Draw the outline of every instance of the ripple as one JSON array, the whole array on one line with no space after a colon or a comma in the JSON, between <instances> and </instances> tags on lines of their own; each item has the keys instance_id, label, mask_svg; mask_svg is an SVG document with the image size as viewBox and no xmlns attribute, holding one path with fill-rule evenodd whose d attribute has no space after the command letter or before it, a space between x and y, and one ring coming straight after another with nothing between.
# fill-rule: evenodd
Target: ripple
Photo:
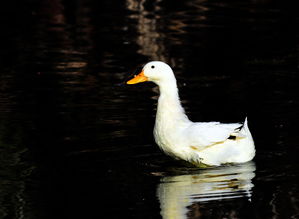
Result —
<instances>
[{"instance_id":1,"label":"ripple","mask_svg":"<svg viewBox=\"0 0 299 219\"><path fill-rule=\"evenodd\" d=\"M189 207L196 203L209 202L217 201L227 199L245 198L249 201L251 200L253 184L252 180L255 176L256 167L254 162L249 162L244 164L238 165L225 166L216 168L206 169L191 174L171 176L162 177L157 189L157 194L160 201L161 215L165 218L173 218L174 215L181 216L176 218L183 218L187 213Z\"/></svg>"}]
</instances>

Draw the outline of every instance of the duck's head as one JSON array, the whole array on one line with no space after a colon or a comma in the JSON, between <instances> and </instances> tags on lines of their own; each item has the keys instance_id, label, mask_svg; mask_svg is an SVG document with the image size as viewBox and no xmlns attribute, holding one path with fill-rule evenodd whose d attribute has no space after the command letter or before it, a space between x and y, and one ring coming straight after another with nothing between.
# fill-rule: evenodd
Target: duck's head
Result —
<instances>
[{"instance_id":1,"label":"duck's head","mask_svg":"<svg viewBox=\"0 0 299 219\"><path fill-rule=\"evenodd\" d=\"M172 70L170 66L163 62L159 61L151 61L144 66L141 72L132 79L128 81L127 80L127 84L135 84L143 82L150 81L155 83L159 85L169 82L176 81Z\"/></svg>"}]
</instances>

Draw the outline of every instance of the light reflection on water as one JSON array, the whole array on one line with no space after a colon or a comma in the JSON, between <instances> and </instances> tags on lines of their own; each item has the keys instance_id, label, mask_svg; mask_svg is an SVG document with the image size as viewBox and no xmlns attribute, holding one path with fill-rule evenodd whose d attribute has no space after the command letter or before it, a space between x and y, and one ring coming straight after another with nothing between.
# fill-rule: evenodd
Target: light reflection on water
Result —
<instances>
[{"instance_id":1,"label":"light reflection on water","mask_svg":"<svg viewBox=\"0 0 299 219\"><path fill-rule=\"evenodd\" d=\"M283 218L297 217L298 213L298 191L297 187L298 167L296 148L298 140L297 129L298 102L295 90L298 85L298 12L295 16L286 9L275 8L271 1L227 2L200 0L174 1L167 0L149 1L127 0L121 3L108 0L98 1L76 1L48 0L36 5L26 13L33 16L24 20L28 27L24 33L13 30L24 24L22 19L17 19L22 25L11 25L2 34L10 34L12 41L1 48L0 71L0 216L12 217L22 215L27 218L51 218L51 211L55 216L66 213L68 218L82 214L82 218L103 218L102 210L115 218L159 218L159 203L166 218L175 213L183 218L201 214L206 215L219 214L209 218L223 218L224 213L247 214L252 218L271 218L281 214ZM257 143L257 156L254 163L201 170L188 169L186 173L160 178L147 175L147 164L152 165L161 161L154 171L174 167L167 162L167 158L154 143L152 133L157 97L147 85L134 87L116 86L126 75L126 71L150 59L166 60L174 69L178 79L182 103L191 119L198 121L202 120L241 121L248 112L250 127ZM268 152L278 148L284 152L279 155ZM99 196L105 201L99 205ZM242 200L245 204L237 208ZM19 115L7 116L15 112ZM157 194L161 203L155 199Z\"/></svg>"},{"instance_id":2,"label":"light reflection on water","mask_svg":"<svg viewBox=\"0 0 299 219\"><path fill-rule=\"evenodd\" d=\"M249 162L245 164L226 166L215 168L200 170L195 173L183 175L171 176L163 177L157 189L157 195L160 201L161 213L164 219L187 218L188 211L190 211L189 207L195 204L200 206L201 203L206 202L218 201L226 199L246 198L249 201L251 201L252 191L253 186L252 180L255 176L256 167L254 162Z\"/></svg>"}]
</instances>

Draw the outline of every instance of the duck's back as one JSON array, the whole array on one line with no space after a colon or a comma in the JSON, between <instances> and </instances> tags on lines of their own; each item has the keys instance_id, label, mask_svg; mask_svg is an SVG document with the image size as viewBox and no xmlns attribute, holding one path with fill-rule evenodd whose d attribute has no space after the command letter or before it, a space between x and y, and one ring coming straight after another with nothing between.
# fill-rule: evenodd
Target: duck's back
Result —
<instances>
[{"instance_id":1,"label":"duck's back","mask_svg":"<svg viewBox=\"0 0 299 219\"><path fill-rule=\"evenodd\" d=\"M226 124L216 123L194 123L190 128L190 132L188 138L188 146L191 154L194 154L189 158L198 162L202 162L206 164L213 165L219 165L225 163L239 163L246 162L254 158L255 153L255 149L254 142L250 133L246 119L243 125L239 123Z\"/></svg>"},{"instance_id":2,"label":"duck's back","mask_svg":"<svg viewBox=\"0 0 299 219\"><path fill-rule=\"evenodd\" d=\"M193 123L186 131L186 135L189 140L191 145L201 147L201 148L220 142L222 142L226 140L232 136L237 136L240 131L242 124L238 123L222 124L224 123L216 122L208 122L206 123Z\"/></svg>"}]
</instances>

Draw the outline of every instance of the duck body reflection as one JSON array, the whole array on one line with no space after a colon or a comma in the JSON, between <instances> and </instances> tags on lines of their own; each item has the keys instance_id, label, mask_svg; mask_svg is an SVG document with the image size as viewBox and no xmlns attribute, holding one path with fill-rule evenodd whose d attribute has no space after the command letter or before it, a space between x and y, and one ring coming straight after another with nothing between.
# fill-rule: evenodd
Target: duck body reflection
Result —
<instances>
[{"instance_id":1,"label":"duck body reflection","mask_svg":"<svg viewBox=\"0 0 299 219\"><path fill-rule=\"evenodd\" d=\"M186 215L194 214L201 215L200 210L201 209L195 208L196 212L189 212L195 209L191 206L195 204L199 205L204 203L227 199L225 200L240 198L245 198L248 202L251 200L253 184L252 180L255 176L254 172L256 169L254 162L248 162L248 163L204 169L199 170L190 174L167 176L163 177L157 189L157 195L160 201L161 213L162 217L167 219L190 218Z\"/></svg>"}]
</instances>

